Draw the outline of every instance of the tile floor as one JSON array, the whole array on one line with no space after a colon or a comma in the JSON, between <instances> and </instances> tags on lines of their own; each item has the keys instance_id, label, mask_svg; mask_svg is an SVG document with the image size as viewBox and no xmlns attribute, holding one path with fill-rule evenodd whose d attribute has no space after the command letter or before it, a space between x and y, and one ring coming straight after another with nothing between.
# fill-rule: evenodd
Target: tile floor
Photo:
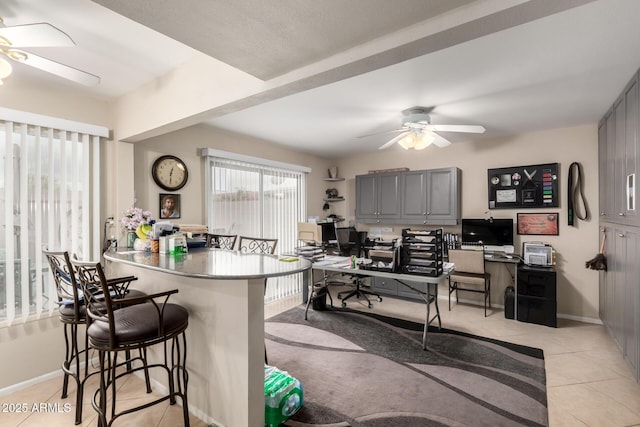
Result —
<instances>
[{"instance_id":1,"label":"tile floor","mask_svg":"<svg viewBox=\"0 0 640 427\"><path fill-rule=\"evenodd\" d=\"M560 319L558 329L505 319L502 310L497 309L485 319L482 307L461 304L448 311L446 299L440 299L443 327L544 349L546 364L550 426L611 427L640 426L640 385L632 378L632 374L612 340L603 326ZM0 413L0 427L74 426L74 412L62 410L58 413L33 411L32 404L43 402L62 405L73 402L73 393L65 400L60 398L61 378L56 378L0 398L0 409L8 403L28 402L29 410L25 413ZM181 407L163 404L123 417L114 426L171 427L181 425ZM384 298L382 303L374 302L375 312L421 322L425 313L423 304L388 298ZM122 382L119 396L123 405L135 405L143 401L135 396L145 395L143 382L135 376ZM265 317L269 317L300 303L300 296L294 296L282 301L265 305ZM90 403L89 396L85 395L83 426L96 425L96 417ZM349 303L349 308L369 310L357 300ZM192 416L191 426L204 427L205 423Z\"/></svg>"}]
</instances>

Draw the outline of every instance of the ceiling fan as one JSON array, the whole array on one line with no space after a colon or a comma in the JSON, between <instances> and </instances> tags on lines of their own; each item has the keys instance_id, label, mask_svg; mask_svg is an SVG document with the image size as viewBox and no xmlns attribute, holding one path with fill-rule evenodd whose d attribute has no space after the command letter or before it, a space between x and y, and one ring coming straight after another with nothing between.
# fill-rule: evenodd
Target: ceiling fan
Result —
<instances>
[{"instance_id":1,"label":"ceiling fan","mask_svg":"<svg viewBox=\"0 0 640 427\"><path fill-rule=\"evenodd\" d=\"M87 86L94 86L100 83L100 78L94 75L31 53L21 50L21 48L36 47L68 47L75 46L75 42L65 33L49 23L39 23L11 26L6 26L0 16L0 52L10 59ZM11 74L12 68L9 62L0 57L0 82Z\"/></svg>"},{"instance_id":2,"label":"ceiling fan","mask_svg":"<svg viewBox=\"0 0 640 427\"><path fill-rule=\"evenodd\" d=\"M406 149L413 148L416 150L424 149L433 144L439 147L446 147L452 143L436 133L439 132L453 132L476 133L485 133L485 127L477 125L439 125L431 124L429 113L433 110L433 107L413 107L403 111L403 118L399 129L373 134L374 135L383 133L402 132L386 143L379 147L380 150L385 149L397 143ZM364 135L363 137L372 135Z\"/></svg>"}]
</instances>

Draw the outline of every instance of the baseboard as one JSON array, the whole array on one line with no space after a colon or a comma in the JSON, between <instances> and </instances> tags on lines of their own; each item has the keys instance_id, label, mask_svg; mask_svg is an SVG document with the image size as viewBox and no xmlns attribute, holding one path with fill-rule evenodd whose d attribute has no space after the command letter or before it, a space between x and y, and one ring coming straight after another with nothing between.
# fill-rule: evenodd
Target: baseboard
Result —
<instances>
[{"instance_id":1,"label":"baseboard","mask_svg":"<svg viewBox=\"0 0 640 427\"><path fill-rule=\"evenodd\" d=\"M52 379L54 378L63 376L63 371L60 369L44 374L16 384L0 389L0 397L2 397ZM189 412L204 422L209 426L224 427L224 425L218 422L198 408L194 407L193 405L189 405ZM168 388L161 383L150 377L150 381L154 390L158 391L162 394L168 394ZM143 371L137 371L133 374L139 377L144 381ZM178 405L182 406L182 402L180 398L176 399ZM80 368L84 369L85 362L82 362ZM98 360L93 358L90 362L92 364Z\"/></svg>"},{"instance_id":2,"label":"baseboard","mask_svg":"<svg viewBox=\"0 0 640 427\"><path fill-rule=\"evenodd\" d=\"M557 318L567 319L579 322L601 325L603 325L602 319L597 318L592 318L588 317L571 315L567 314L557 313ZM467 300L459 297L459 302L468 305L472 305L477 306L483 308L484 306L483 301L471 300ZM499 308L504 310L504 305L492 303L492 308ZM440 295L439 294L438 299L447 301L448 305L448 296Z\"/></svg>"},{"instance_id":3,"label":"baseboard","mask_svg":"<svg viewBox=\"0 0 640 427\"><path fill-rule=\"evenodd\" d=\"M14 384L10 386L0 389L0 397L5 396L32 386L49 380L58 377L62 377L63 373L62 370L58 370L36 377L30 379L19 383Z\"/></svg>"}]
</instances>

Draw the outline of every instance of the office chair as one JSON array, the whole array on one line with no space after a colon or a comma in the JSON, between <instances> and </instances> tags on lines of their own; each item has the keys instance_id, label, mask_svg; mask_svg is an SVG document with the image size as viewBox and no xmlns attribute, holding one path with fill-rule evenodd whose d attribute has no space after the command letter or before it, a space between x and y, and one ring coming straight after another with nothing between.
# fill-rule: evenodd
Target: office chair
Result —
<instances>
[{"instance_id":1,"label":"office chair","mask_svg":"<svg viewBox=\"0 0 640 427\"><path fill-rule=\"evenodd\" d=\"M491 308L490 293L490 274L485 271L485 264L484 251L477 250L449 249L449 261L455 265L453 270L449 276L449 312L451 309L451 293L456 292L456 303L458 303L458 291L472 292L484 294L484 315L487 316L487 302L489 308ZM464 283L473 286L483 285L482 289L477 288L461 287L459 283Z\"/></svg>"},{"instance_id":2,"label":"office chair","mask_svg":"<svg viewBox=\"0 0 640 427\"><path fill-rule=\"evenodd\" d=\"M336 227L336 234L339 250L341 255L344 256L359 255L361 251L361 246L360 241L361 237L354 227ZM382 300L381 296L376 293L362 289L362 281L365 277L357 274L351 274L352 282L355 286L355 290L340 292L337 294L338 298L342 300L342 308L346 307L346 300L354 296L358 299L362 297L366 300L369 308L374 308L368 296L375 296L380 303Z\"/></svg>"}]
</instances>

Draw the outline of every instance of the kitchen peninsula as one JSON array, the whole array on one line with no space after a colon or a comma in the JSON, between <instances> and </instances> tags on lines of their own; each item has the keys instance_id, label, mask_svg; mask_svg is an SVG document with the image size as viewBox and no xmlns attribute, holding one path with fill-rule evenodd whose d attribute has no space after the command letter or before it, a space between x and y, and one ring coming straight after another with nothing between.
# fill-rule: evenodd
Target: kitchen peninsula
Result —
<instances>
[{"instance_id":1,"label":"kitchen peninsula","mask_svg":"<svg viewBox=\"0 0 640 427\"><path fill-rule=\"evenodd\" d=\"M139 278L134 288L150 293L178 289L178 293L171 296L170 302L185 306L190 315L187 331L187 369L189 373L188 396L190 411L208 423L212 422L229 427L252 427L264 424L264 279L301 273L306 287L311 263L305 259L281 261L274 255L249 254L215 249L197 248L185 254L162 254L139 251L108 252L104 254L108 275L135 275ZM154 378L161 383L166 385L166 378Z\"/></svg>"}]
</instances>

